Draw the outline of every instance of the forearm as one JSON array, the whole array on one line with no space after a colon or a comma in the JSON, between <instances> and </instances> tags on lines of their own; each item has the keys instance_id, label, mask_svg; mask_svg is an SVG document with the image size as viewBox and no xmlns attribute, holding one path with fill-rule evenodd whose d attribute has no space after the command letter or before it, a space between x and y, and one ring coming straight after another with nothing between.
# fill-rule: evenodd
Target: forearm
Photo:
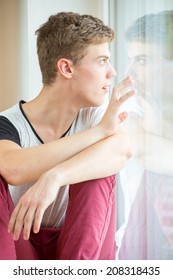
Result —
<instances>
[{"instance_id":1,"label":"forearm","mask_svg":"<svg viewBox=\"0 0 173 280\"><path fill-rule=\"evenodd\" d=\"M128 141L125 135L119 134L120 135L115 135L98 142L94 144L68 160L60 164L49 171L48 170L49 176L53 175L54 179L58 181L58 185L72 184L84 181L93 179L102 178L116 173L122 169L126 165L127 161L131 156L131 152Z\"/></svg>"},{"instance_id":2,"label":"forearm","mask_svg":"<svg viewBox=\"0 0 173 280\"><path fill-rule=\"evenodd\" d=\"M43 144L35 147L25 148L22 149L15 145L15 148L11 148L11 141L0 141L2 146L5 143L7 150L2 152L0 159L0 172L3 177L11 184L15 185L19 185L30 181L34 181L38 179L44 172L61 163L72 157L91 145L104 138L105 135L102 129L98 126L86 130L78 133L71 136L62 138L55 141Z\"/></svg>"},{"instance_id":3,"label":"forearm","mask_svg":"<svg viewBox=\"0 0 173 280\"><path fill-rule=\"evenodd\" d=\"M173 176L173 141L168 139L163 137L165 136L161 136L147 132L143 129L141 128L140 123L140 121L138 124L138 119L132 120L131 121L130 117L126 123L126 129L130 137L133 149L133 154L145 168L151 171L161 174L169 176Z\"/></svg>"},{"instance_id":4,"label":"forearm","mask_svg":"<svg viewBox=\"0 0 173 280\"><path fill-rule=\"evenodd\" d=\"M139 157L138 155L139 160L144 167L149 170L157 173L169 176L173 176L173 141L167 139L160 136L149 134L145 134L145 143L143 151L140 152Z\"/></svg>"}]
</instances>

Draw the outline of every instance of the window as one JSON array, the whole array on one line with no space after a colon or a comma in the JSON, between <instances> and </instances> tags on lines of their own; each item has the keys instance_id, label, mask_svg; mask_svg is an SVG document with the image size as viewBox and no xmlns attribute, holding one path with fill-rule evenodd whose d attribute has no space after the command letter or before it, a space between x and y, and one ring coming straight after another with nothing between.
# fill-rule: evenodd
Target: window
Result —
<instances>
[{"instance_id":1,"label":"window","mask_svg":"<svg viewBox=\"0 0 173 280\"><path fill-rule=\"evenodd\" d=\"M173 102L172 82L173 74L173 2L168 0L164 1L160 0L153 1L131 0L110 1L110 23L116 31L116 42L112 50L114 53L114 63L118 74L117 78L118 82L128 75L132 75L134 82L134 86L137 90L137 94L128 103L126 107L129 114L128 120L124 125L128 132L133 146L134 156L129 161L127 165L118 175L117 233L116 237L118 250L117 258L122 259L173 259L173 134L172 130L173 118L172 108Z\"/></svg>"}]
</instances>

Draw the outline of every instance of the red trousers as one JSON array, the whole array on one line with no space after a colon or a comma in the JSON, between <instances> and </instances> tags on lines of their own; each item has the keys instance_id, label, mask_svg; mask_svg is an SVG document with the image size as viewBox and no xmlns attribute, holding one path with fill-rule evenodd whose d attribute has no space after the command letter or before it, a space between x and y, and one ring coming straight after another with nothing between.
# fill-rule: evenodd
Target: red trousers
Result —
<instances>
[{"instance_id":1,"label":"red trousers","mask_svg":"<svg viewBox=\"0 0 173 280\"><path fill-rule=\"evenodd\" d=\"M3 260L34 260L38 259L41 260L45 259L50 260L56 259L63 260L92 260L115 259L115 232L116 228L115 219L115 175L101 179L93 180L76 184L70 186L69 193L69 201L64 224L61 229L53 228L41 228L38 234L31 233L30 240L24 241L21 235L19 240L14 242L11 234L7 232L9 219L14 207L6 182L0 177L0 259Z\"/></svg>"}]
</instances>

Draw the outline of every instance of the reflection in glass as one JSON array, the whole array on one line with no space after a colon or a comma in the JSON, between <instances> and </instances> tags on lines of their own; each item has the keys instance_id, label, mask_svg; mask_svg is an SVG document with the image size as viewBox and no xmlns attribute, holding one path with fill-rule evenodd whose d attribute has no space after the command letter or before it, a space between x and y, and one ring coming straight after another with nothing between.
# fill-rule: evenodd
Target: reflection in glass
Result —
<instances>
[{"instance_id":1,"label":"reflection in glass","mask_svg":"<svg viewBox=\"0 0 173 280\"><path fill-rule=\"evenodd\" d=\"M173 79L173 11L163 11L156 14L147 14L137 19L127 30L125 35L128 45L128 52L129 64L126 70L126 74L132 76L134 80L134 87L138 90L133 102L133 106L129 107L129 119L126 126L131 137L134 149L134 157L120 174L120 180L124 195L125 207L125 221L117 233L118 259L173 259L173 129L173 113L172 109L173 101L172 83Z\"/></svg>"}]
</instances>

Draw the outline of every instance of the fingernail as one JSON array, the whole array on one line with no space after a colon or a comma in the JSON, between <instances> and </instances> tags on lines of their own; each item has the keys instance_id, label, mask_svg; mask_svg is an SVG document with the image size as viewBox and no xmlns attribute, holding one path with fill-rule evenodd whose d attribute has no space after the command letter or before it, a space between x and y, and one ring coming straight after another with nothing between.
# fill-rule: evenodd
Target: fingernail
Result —
<instances>
[{"instance_id":1,"label":"fingernail","mask_svg":"<svg viewBox=\"0 0 173 280\"><path fill-rule=\"evenodd\" d=\"M33 229L34 233L38 233L39 231L39 226L38 225L34 225Z\"/></svg>"},{"instance_id":2,"label":"fingernail","mask_svg":"<svg viewBox=\"0 0 173 280\"><path fill-rule=\"evenodd\" d=\"M23 238L24 240L28 240L29 239L28 236L24 235Z\"/></svg>"},{"instance_id":3,"label":"fingernail","mask_svg":"<svg viewBox=\"0 0 173 280\"><path fill-rule=\"evenodd\" d=\"M13 240L16 241L18 240L18 237L14 236L13 235Z\"/></svg>"}]
</instances>

